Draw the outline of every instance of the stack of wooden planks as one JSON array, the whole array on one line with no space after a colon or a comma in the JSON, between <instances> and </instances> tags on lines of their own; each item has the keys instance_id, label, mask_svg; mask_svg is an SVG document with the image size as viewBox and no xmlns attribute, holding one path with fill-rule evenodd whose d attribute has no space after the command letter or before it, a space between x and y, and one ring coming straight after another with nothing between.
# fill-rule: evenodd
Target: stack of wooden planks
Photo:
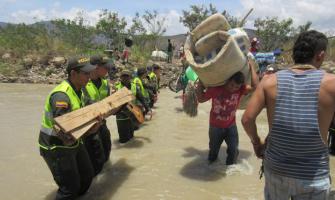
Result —
<instances>
[{"instance_id":1,"label":"stack of wooden planks","mask_svg":"<svg viewBox=\"0 0 335 200\"><path fill-rule=\"evenodd\" d=\"M135 99L131 91L124 87L116 92L110 96L98 102L66 114L58 117L54 118L55 122L55 129L61 130L63 133L70 134L77 139L84 135L84 134L98 122L98 117L106 118L111 115L117 112L120 108L122 106Z\"/></svg>"}]
</instances>

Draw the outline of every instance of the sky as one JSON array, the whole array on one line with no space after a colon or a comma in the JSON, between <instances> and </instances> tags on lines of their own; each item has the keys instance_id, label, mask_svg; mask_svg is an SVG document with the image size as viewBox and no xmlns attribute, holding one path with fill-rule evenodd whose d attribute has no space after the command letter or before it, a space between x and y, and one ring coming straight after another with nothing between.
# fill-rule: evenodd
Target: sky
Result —
<instances>
[{"instance_id":1,"label":"sky","mask_svg":"<svg viewBox=\"0 0 335 200\"><path fill-rule=\"evenodd\" d=\"M190 10L190 5L203 5L207 6L211 3L221 12L226 9L228 13L241 19L252 7L254 10L248 18L245 28L253 28L253 21L258 18L273 17L278 17L281 21L282 19L293 18L295 26L304 24L308 21L312 21L312 28L329 34L330 35L335 35L335 0L214 0L210 1L190 0L100 0L8 0L0 0L0 22L23 23L31 24L35 22L55 19L59 18L74 19L78 12L83 12L88 25L95 25L98 20L101 9L106 9L118 13L120 17L125 17L126 21L131 25L131 20L135 13L143 14L147 10L151 11L156 10L160 13L160 17L166 18L165 24L167 28L166 35L172 35L184 33L188 31L179 20L183 10Z\"/></svg>"}]
</instances>

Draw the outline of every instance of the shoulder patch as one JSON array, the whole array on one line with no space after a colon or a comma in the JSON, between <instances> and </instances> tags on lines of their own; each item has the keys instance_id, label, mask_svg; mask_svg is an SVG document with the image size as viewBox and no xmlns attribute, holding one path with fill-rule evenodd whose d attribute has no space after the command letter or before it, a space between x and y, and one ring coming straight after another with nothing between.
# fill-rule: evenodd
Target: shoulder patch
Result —
<instances>
[{"instance_id":1,"label":"shoulder patch","mask_svg":"<svg viewBox=\"0 0 335 200\"><path fill-rule=\"evenodd\" d=\"M56 106L55 104L56 108L68 108L68 103L64 101L56 101Z\"/></svg>"}]
</instances>

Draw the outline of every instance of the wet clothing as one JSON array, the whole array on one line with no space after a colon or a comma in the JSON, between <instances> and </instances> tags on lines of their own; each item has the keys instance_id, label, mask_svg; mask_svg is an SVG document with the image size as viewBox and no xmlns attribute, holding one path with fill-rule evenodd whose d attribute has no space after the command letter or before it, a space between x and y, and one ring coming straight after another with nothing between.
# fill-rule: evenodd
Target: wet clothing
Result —
<instances>
[{"instance_id":1,"label":"wet clothing","mask_svg":"<svg viewBox=\"0 0 335 200\"><path fill-rule=\"evenodd\" d=\"M210 125L216 127L223 128L227 128L235 124L235 114L240 102L242 96L245 94L246 90L246 86L244 84L238 91L231 93L227 92L224 88L223 86L213 87L208 88L204 95L206 99L211 98L212 100L212 105L210 113Z\"/></svg>"},{"instance_id":2,"label":"wet clothing","mask_svg":"<svg viewBox=\"0 0 335 200\"><path fill-rule=\"evenodd\" d=\"M131 115L127 109L127 108L123 107L116 115L116 120L119 137L119 142L121 143L125 143L132 139L134 135L134 124L132 118L129 116ZM124 85L120 82L119 81L116 85L116 89L118 90L124 87ZM126 88L131 89L132 86L130 85ZM135 88L136 90L136 85Z\"/></svg>"},{"instance_id":3,"label":"wet clothing","mask_svg":"<svg viewBox=\"0 0 335 200\"><path fill-rule=\"evenodd\" d=\"M58 148L51 150L43 150L42 148L40 152L47 164L53 176L56 183L59 187L56 196L56 200L62 200L75 199L80 196L86 193L87 189L88 190L94 176L94 171L86 149L82 143L81 143L73 148Z\"/></svg>"},{"instance_id":4,"label":"wet clothing","mask_svg":"<svg viewBox=\"0 0 335 200\"><path fill-rule=\"evenodd\" d=\"M122 110L117 113L116 118L117 127L119 135L119 142L121 143L125 143L132 139L134 135L134 129L133 124L131 119L127 113L127 109L126 108L122 108Z\"/></svg>"},{"instance_id":5,"label":"wet clothing","mask_svg":"<svg viewBox=\"0 0 335 200\"><path fill-rule=\"evenodd\" d=\"M56 183L59 187L56 197L57 200L68 199L74 199L87 191L92 181L94 175L94 171L87 152L81 139L80 139L74 144L70 146L65 146L62 140L58 138L56 133L53 129L54 122L53 118L60 116L64 114L80 108L83 105L80 99L81 93L80 91L76 91L70 81L64 81L54 88L47 98L45 104L41 130L39 136L40 155L44 158L53 176Z\"/></svg>"},{"instance_id":6,"label":"wet clothing","mask_svg":"<svg viewBox=\"0 0 335 200\"><path fill-rule=\"evenodd\" d=\"M107 127L105 119L102 124L96 133L91 135L96 135L99 137L93 136L85 137L84 139L85 145L88 150L91 159L95 169L96 174L100 172L102 168L104 163L109 160L111 149L112 142L111 141L111 135L109 130ZM82 89L83 93L83 97L85 105L88 105L99 101L107 97L110 93L110 89L109 84L107 79L98 78L98 79L89 81L85 88Z\"/></svg>"},{"instance_id":7,"label":"wet clothing","mask_svg":"<svg viewBox=\"0 0 335 200\"><path fill-rule=\"evenodd\" d=\"M283 70L277 73L277 92L275 112L271 131L269 135L265 152L265 156L264 165L268 167L272 172L281 176L304 180L317 180L329 177L329 160L328 149L322 140L320 133L318 119L318 108L320 83L323 77L324 71L320 70L308 70L299 74L289 70Z\"/></svg>"},{"instance_id":8,"label":"wet clothing","mask_svg":"<svg viewBox=\"0 0 335 200\"><path fill-rule=\"evenodd\" d=\"M92 134L85 136L84 135L83 141L84 139L84 144L88 153L91 163L94 169L94 174L96 175L100 173L103 168L104 163L106 162L106 158L104 148L100 137L98 132L93 134Z\"/></svg>"},{"instance_id":9,"label":"wet clothing","mask_svg":"<svg viewBox=\"0 0 335 200\"><path fill-rule=\"evenodd\" d=\"M239 141L237 128L235 124L230 127L226 128L220 128L212 126L209 127L209 136L210 140L209 145L209 153L208 158L209 162L213 162L217 159L221 145L224 140L227 146L226 154L227 152L226 165L229 165L236 164L237 158L239 153L238 148Z\"/></svg>"},{"instance_id":10,"label":"wet clothing","mask_svg":"<svg viewBox=\"0 0 335 200\"><path fill-rule=\"evenodd\" d=\"M246 90L246 86L242 85L240 89L232 93L226 91L223 86L213 87L208 88L205 92L204 95L206 99L212 98L212 107L210 113L210 117L209 124L210 122L209 135L209 151L208 158L209 162L213 162L217 159L221 145L224 140L227 145L227 154L226 165L235 164L239 153L238 148L239 140L237 128L235 122L235 114L239 104L241 97L245 94Z\"/></svg>"}]
</instances>

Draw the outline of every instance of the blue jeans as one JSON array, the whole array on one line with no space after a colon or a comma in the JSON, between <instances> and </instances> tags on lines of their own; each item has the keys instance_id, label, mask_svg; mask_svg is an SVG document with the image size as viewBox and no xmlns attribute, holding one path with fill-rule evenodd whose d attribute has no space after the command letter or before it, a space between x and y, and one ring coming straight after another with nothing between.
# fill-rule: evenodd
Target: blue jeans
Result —
<instances>
[{"instance_id":1,"label":"blue jeans","mask_svg":"<svg viewBox=\"0 0 335 200\"><path fill-rule=\"evenodd\" d=\"M227 149L226 153L227 153L226 165L228 165L235 164L237 160L237 157L239 153L238 149L238 145L239 141L237 128L235 124L227 128L221 128L215 127L210 125L209 130L209 151L208 158L209 162L213 162L217 159L221 145L224 140L227 145Z\"/></svg>"},{"instance_id":2,"label":"blue jeans","mask_svg":"<svg viewBox=\"0 0 335 200\"><path fill-rule=\"evenodd\" d=\"M290 200L288 199L295 200L329 200L330 184L330 178L326 178L318 180L305 180L287 177L275 174L269 169L265 167L264 169L265 179L265 185L264 194L265 200Z\"/></svg>"}]
</instances>

